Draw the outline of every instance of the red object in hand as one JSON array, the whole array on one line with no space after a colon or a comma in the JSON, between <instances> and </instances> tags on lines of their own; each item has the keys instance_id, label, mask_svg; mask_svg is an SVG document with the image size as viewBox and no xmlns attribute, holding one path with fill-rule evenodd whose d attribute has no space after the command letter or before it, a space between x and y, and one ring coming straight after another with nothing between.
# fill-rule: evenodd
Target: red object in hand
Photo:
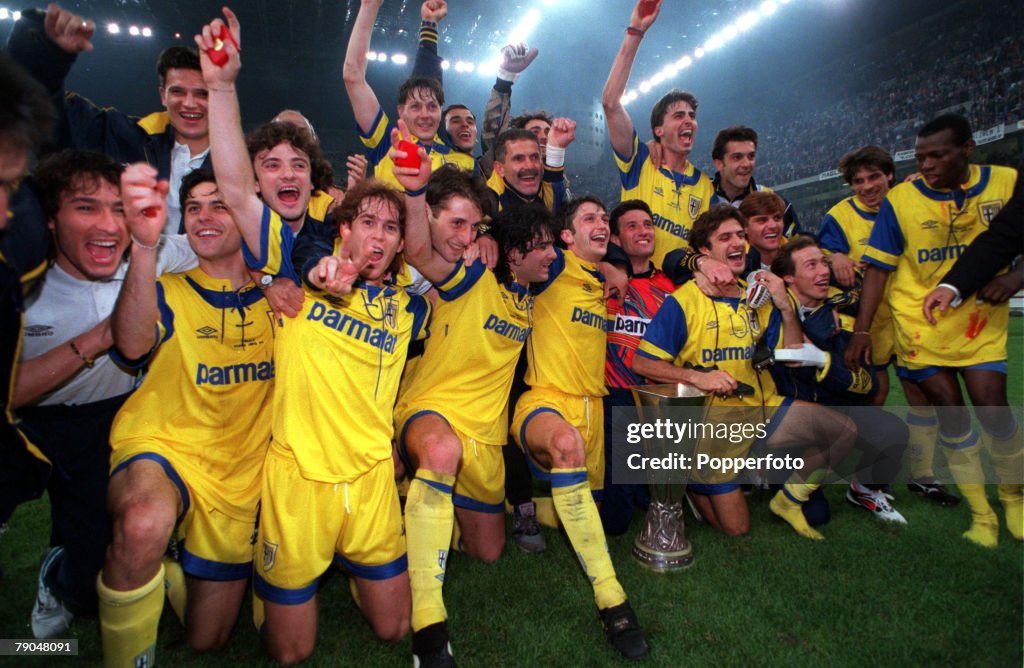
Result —
<instances>
[{"instance_id":1,"label":"red object in hand","mask_svg":"<svg viewBox=\"0 0 1024 668\"><path fill-rule=\"evenodd\" d=\"M148 218L156 218L159 212L158 207L154 206L150 206L143 209L142 212L143 215Z\"/></svg>"},{"instance_id":2,"label":"red object in hand","mask_svg":"<svg viewBox=\"0 0 1024 668\"><path fill-rule=\"evenodd\" d=\"M235 47L236 51L240 51L237 43L227 26L222 26L219 35L215 37L214 47L207 50L207 54L212 62L217 66L222 67L228 62L229 56L224 49L225 44L229 41Z\"/></svg>"},{"instance_id":3,"label":"red object in hand","mask_svg":"<svg viewBox=\"0 0 1024 668\"><path fill-rule=\"evenodd\" d=\"M405 152L406 157L402 158L398 158L394 161L396 166L412 168L420 168L420 159L418 151L418 145L412 142L405 140L400 140L397 147L398 151Z\"/></svg>"},{"instance_id":4,"label":"red object in hand","mask_svg":"<svg viewBox=\"0 0 1024 668\"><path fill-rule=\"evenodd\" d=\"M642 0L640 6L640 16L645 17L650 15L654 13L657 4L656 0Z\"/></svg>"}]
</instances>

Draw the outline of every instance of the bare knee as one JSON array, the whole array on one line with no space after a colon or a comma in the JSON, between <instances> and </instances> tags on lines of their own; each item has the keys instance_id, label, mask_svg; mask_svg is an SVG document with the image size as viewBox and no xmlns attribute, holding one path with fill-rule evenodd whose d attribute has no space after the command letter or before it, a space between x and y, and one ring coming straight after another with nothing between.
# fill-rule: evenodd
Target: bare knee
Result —
<instances>
[{"instance_id":1,"label":"bare knee","mask_svg":"<svg viewBox=\"0 0 1024 668\"><path fill-rule=\"evenodd\" d=\"M499 544L486 544L466 546L466 553L470 556L485 563L490 564L497 562L503 553L504 543Z\"/></svg>"},{"instance_id":2,"label":"bare knee","mask_svg":"<svg viewBox=\"0 0 1024 668\"><path fill-rule=\"evenodd\" d=\"M174 528L175 518L158 504L143 501L131 504L121 509L115 518L113 535L115 559L128 561L130 565L136 568L159 560L165 551Z\"/></svg>"},{"instance_id":3,"label":"bare knee","mask_svg":"<svg viewBox=\"0 0 1024 668\"><path fill-rule=\"evenodd\" d=\"M452 475L456 474L462 455L461 441L453 434L448 432L440 434L432 434L424 438L419 449L419 467L438 473Z\"/></svg>"},{"instance_id":4,"label":"bare knee","mask_svg":"<svg viewBox=\"0 0 1024 668\"><path fill-rule=\"evenodd\" d=\"M268 637L267 650L273 660L281 665L292 665L300 662L308 658L312 655L314 647L314 641L301 638L272 638Z\"/></svg>"},{"instance_id":5,"label":"bare knee","mask_svg":"<svg viewBox=\"0 0 1024 668\"><path fill-rule=\"evenodd\" d=\"M586 463L583 440L581 436L575 429L564 428L556 431L552 436L552 454L553 466L557 468L577 468L584 467Z\"/></svg>"},{"instance_id":6,"label":"bare knee","mask_svg":"<svg viewBox=\"0 0 1024 668\"><path fill-rule=\"evenodd\" d=\"M371 626L375 634L383 641L391 643L399 643L405 638L410 629L410 623L409 614L383 618L379 617L371 620Z\"/></svg>"},{"instance_id":7,"label":"bare knee","mask_svg":"<svg viewBox=\"0 0 1024 668\"><path fill-rule=\"evenodd\" d=\"M188 645L198 652L208 652L222 649L227 643L230 637L232 628L219 628L214 630L204 629L202 630L190 629L187 638Z\"/></svg>"}]
</instances>

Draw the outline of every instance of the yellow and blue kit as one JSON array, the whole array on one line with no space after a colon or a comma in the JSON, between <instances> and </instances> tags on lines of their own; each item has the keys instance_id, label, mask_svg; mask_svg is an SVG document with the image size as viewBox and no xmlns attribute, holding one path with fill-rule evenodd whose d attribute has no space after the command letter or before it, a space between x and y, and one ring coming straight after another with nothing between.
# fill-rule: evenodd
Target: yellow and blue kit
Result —
<instances>
[{"instance_id":1,"label":"yellow and blue kit","mask_svg":"<svg viewBox=\"0 0 1024 668\"><path fill-rule=\"evenodd\" d=\"M111 432L111 462L112 476L135 460L146 459L159 463L180 492L183 505L180 526L182 565L186 573L208 579L231 580L248 578L251 568L251 539L255 525L264 459L270 439L272 390L275 378L273 313L259 289L254 284L236 292L226 280L211 278L198 268L182 274L165 275L158 280L157 346L146 359L123 363L149 367L141 387L127 400L115 419Z\"/></svg>"},{"instance_id":2,"label":"yellow and blue kit","mask_svg":"<svg viewBox=\"0 0 1024 668\"><path fill-rule=\"evenodd\" d=\"M391 131L397 126L389 118L382 108L380 108L369 132L365 133L359 130L359 137L366 149L366 154L373 171L373 176L398 189L404 190L393 175L393 162L388 154L391 148ZM437 171L442 165L451 163L463 170L472 172L475 167L475 160L469 155L456 150L446 145L436 134L430 143L425 143L415 138L411 139L426 150L431 159L432 171Z\"/></svg>"},{"instance_id":3,"label":"yellow and blue kit","mask_svg":"<svg viewBox=\"0 0 1024 668\"><path fill-rule=\"evenodd\" d=\"M714 188L711 180L691 163L687 163L686 172L679 173L652 163L647 145L640 142L634 130L632 141L632 149L630 155L614 155L620 173L621 183L621 200L640 199L648 204L652 211L655 228L655 250L652 259L655 267L662 267L665 255L676 248L687 248L690 231L696 218L708 209L714 197Z\"/></svg>"},{"instance_id":4,"label":"yellow and blue kit","mask_svg":"<svg viewBox=\"0 0 1024 668\"><path fill-rule=\"evenodd\" d=\"M927 377L938 367L982 367L1005 372L1006 346L1009 308L1007 303L999 304L978 301L936 314L937 324L933 327L925 318L920 307L926 295L933 289L975 237L988 228L989 223L1011 196L1016 178L1016 170L1004 167L971 165L967 182L958 190L934 190L921 177L893 188L880 208L863 260L891 272L888 294L895 325L895 341L900 373L916 381Z\"/></svg>"},{"instance_id":5,"label":"yellow and blue kit","mask_svg":"<svg viewBox=\"0 0 1024 668\"><path fill-rule=\"evenodd\" d=\"M566 194L566 185L564 168L553 168L545 165L543 179L540 189L536 196L529 198L525 197L513 188L495 170L487 180L487 185L494 194L497 204L495 213L515 208L524 204L541 201L548 210L555 212L559 211Z\"/></svg>"},{"instance_id":6,"label":"yellow and blue kit","mask_svg":"<svg viewBox=\"0 0 1024 668\"><path fill-rule=\"evenodd\" d=\"M782 419L779 409L791 402L779 395L769 373L760 373L753 368L752 362L758 341L764 337L772 348L782 340L782 316L770 302L756 310L750 308L742 298L707 298L691 280L679 288L666 299L646 330L636 354L650 359L665 361L681 367L688 363L695 367L715 368L729 373L733 378L754 388L754 394L740 397L724 397L710 396L706 402L705 421L718 423L737 422L760 422L772 418L765 440ZM743 457L757 439L749 438L735 441L718 440L697 442L698 451L717 457ZM725 487L700 491L704 493L721 493L735 487L712 471L695 471L690 474L699 483L709 483L708 488L726 482Z\"/></svg>"},{"instance_id":7,"label":"yellow and blue kit","mask_svg":"<svg viewBox=\"0 0 1024 668\"><path fill-rule=\"evenodd\" d=\"M577 429L586 442L587 476L593 491L598 492L603 488L604 471L603 444L603 405L599 398L607 394L604 378L604 363L609 323L604 294L604 277L593 263L582 260L572 252L556 248L556 259L550 267L548 281L535 288L533 332L527 344L528 365L525 380L530 388L517 402L511 433L526 451L525 431L530 419L541 412L556 412ZM537 476L547 478L546 474L528 459Z\"/></svg>"},{"instance_id":8,"label":"yellow and blue kit","mask_svg":"<svg viewBox=\"0 0 1024 668\"><path fill-rule=\"evenodd\" d=\"M516 283L501 284L479 259L467 267L461 260L446 278L436 283L439 301L432 319L432 336L426 340L424 355L401 388L395 412L396 425L401 435L414 419L425 413L439 414L463 438L464 464L456 480L454 505L485 512L504 512L504 462L499 448L507 441L508 427L507 405L514 372L523 347L531 333L533 297L526 288ZM489 461L486 467L473 467L474 460L483 457ZM404 457L405 443L400 437L399 445ZM477 470L473 476L463 475L470 469Z\"/></svg>"},{"instance_id":9,"label":"yellow and blue kit","mask_svg":"<svg viewBox=\"0 0 1024 668\"><path fill-rule=\"evenodd\" d=\"M841 201L830 209L822 220L819 229L819 242L826 251L845 254L855 263L860 262L868 245L870 236L879 209L867 207L854 196L850 196ZM888 286L887 292L878 306L871 328L871 341L872 363L875 368L883 368L891 362L895 353L894 330L891 312L888 301Z\"/></svg>"},{"instance_id":10,"label":"yellow and blue kit","mask_svg":"<svg viewBox=\"0 0 1024 668\"><path fill-rule=\"evenodd\" d=\"M257 559L256 590L261 597L278 603L300 603L314 595L317 577L334 561L341 561L353 576L373 578L389 578L405 570L405 549L391 460L391 442L394 432L392 414L409 342L426 336L430 310L427 301L390 284L380 286L358 283L349 295L339 297L308 288L300 314L286 322L277 337L276 362L281 391L274 394L273 438L265 476L260 532L261 558ZM258 253L242 246L249 267L272 274L298 278L291 261L292 231L275 212L264 204ZM351 536L379 536L379 550L351 552ZM309 517L319 517L324 540L309 535ZM302 498L318 504L316 508L296 506ZM315 543L315 548L303 551L303 546ZM309 490L296 489L302 482Z\"/></svg>"}]
</instances>

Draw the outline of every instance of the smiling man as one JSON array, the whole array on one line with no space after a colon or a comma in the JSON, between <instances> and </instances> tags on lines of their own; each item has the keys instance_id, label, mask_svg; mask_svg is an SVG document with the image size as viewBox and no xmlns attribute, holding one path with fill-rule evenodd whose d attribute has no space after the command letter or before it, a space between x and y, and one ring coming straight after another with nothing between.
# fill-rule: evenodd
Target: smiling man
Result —
<instances>
[{"instance_id":1,"label":"smiling man","mask_svg":"<svg viewBox=\"0 0 1024 668\"><path fill-rule=\"evenodd\" d=\"M1022 455L1018 425L1006 406L1008 298L1022 286L1021 273L1016 270L1001 274L990 282L979 299L944 312L933 325L919 307L971 241L980 234L1011 197L1017 170L1005 167L970 164L975 145L969 122L957 114L944 114L926 123L918 133L914 152L921 176L891 188L877 215L863 259L867 263L861 304L846 360L851 367L870 362L870 331L877 307L887 293L894 320L897 376L916 382L938 413L939 435L953 477L972 512L972 524L962 536L979 546L994 547L998 543L999 521L987 500L980 456L982 441L988 446L1000 484L998 493L1005 509L1007 526L1013 538L1024 541L1024 495L1021 490ZM961 375L982 428L980 436L973 426L957 378Z\"/></svg>"},{"instance_id":2,"label":"smiling man","mask_svg":"<svg viewBox=\"0 0 1024 668\"><path fill-rule=\"evenodd\" d=\"M396 126L384 111L366 78L367 59L372 29L383 0L362 0L346 50L343 73L345 86L355 117L358 130L376 178L399 187L392 170L393 163L388 153L392 145L392 131ZM473 171L475 164L471 155L444 144L438 136L444 102L444 94L440 81L431 77L415 76L403 83L398 92L397 116L405 122L410 134L400 138L419 144L429 153L434 170L447 163L453 163L465 170Z\"/></svg>"},{"instance_id":3,"label":"smiling man","mask_svg":"<svg viewBox=\"0 0 1024 668\"><path fill-rule=\"evenodd\" d=\"M689 92L674 90L662 97L651 111L651 127L654 138L661 146L662 164L654 164L646 144L640 142L632 121L622 102L631 69L644 34L655 22L662 3L658 0L653 12L645 15L641 10L644 1L636 3L621 46L612 65L602 96L610 140L621 177L621 199L639 199L645 201L654 213L656 244L653 260L656 266L661 267L666 254L675 249L687 247L691 227L699 215L708 209L714 195L712 181L689 161L697 130L697 98Z\"/></svg>"},{"instance_id":4,"label":"smiling man","mask_svg":"<svg viewBox=\"0 0 1024 668\"><path fill-rule=\"evenodd\" d=\"M559 249L547 281L536 287L534 328L527 348L528 366L525 379L530 388L516 403L511 431L537 477L551 482L553 506L593 588L597 607L609 641L624 657L636 659L648 654L648 645L612 565L595 499L600 497L604 482L604 450L602 397L607 393L603 377L608 312L604 298L604 278L597 266L606 253L611 234L606 210L602 201L590 196L571 201L564 212L561 240L568 249Z\"/></svg>"},{"instance_id":5,"label":"smiling man","mask_svg":"<svg viewBox=\"0 0 1024 668\"><path fill-rule=\"evenodd\" d=\"M524 129L510 129L502 133L495 141L493 172L486 183L493 193L492 203L496 211L502 211L529 203L541 203L552 212L557 212L562 204L565 192L564 170L561 165L553 167L546 163L538 140L534 134ZM575 123L568 119L556 119L555 131L550 140L562 151L575 139Z\"/></svg>"},{"instance_id":6,"label":"smiling man","mask_svg":"<svg viewBox=\"0 0 1024 668\"><path fill-rule=\"evenodd\" d=\"M54 97L64 96L61 112L67 132L60 136L61 148L89 149L106 153L122 163L144 161L156 167L161 178L169 180L167 220L164 233L183 232L179 201L179 190L184 175L200 167L210 168L207 105L208 92L199 67L199 61L195 51L182 46L172 46L161 53L157 65L160 98L165 110L141 118L128 115L109 107L101 108L76 93L64 93L64 82L79 53L92 49L95 23L51 3L45 13L40 10L26 10L16 24L9 39L8 49L13 58L39 79Z\"/></svg>"},{"instance_id":7,"label":"smiling man","mask_svg":"<svg viewBox=\"0 0 1024 668\"><path fill-rule=\"evenodd\" d=\"M114 416L136 384L136 374L117 365L108 353L113 343L109 318L128 271L130 239L124 216L120 179L123 168L114 159L96 152L68 150L48 157L39 166L34 181L54 239L57 258L46 274L42 290L30 301L25 316L25 337L13 401L26 432L57 469L48 482L52 525L49 548L40 572L36 604L32 614L32 626L35 637L54 637L65 630L73 614L94 613L97 605L95 582L111 532L105 504L109 459L109 435ZM183 236L173 235L160 238L156 264L157 274L194 268L197 259Z\"/></svg>"}]
</instances>

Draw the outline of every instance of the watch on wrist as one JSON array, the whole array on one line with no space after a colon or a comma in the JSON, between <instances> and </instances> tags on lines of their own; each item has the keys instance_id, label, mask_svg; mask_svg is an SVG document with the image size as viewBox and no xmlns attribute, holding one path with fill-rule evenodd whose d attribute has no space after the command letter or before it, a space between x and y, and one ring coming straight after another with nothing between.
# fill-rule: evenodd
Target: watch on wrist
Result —
<instances>
[{"instance_id":1,"label":"watch on wrist","mask_svg":"<svg viewBox=\"0 0 1024 668\"><path fill-rule=\"evenodd\" d=\"M259 281L259 285L262 290L270 286L273 282L275 277L269 274L264 274Z\"/></svg>"}]
</instances>

